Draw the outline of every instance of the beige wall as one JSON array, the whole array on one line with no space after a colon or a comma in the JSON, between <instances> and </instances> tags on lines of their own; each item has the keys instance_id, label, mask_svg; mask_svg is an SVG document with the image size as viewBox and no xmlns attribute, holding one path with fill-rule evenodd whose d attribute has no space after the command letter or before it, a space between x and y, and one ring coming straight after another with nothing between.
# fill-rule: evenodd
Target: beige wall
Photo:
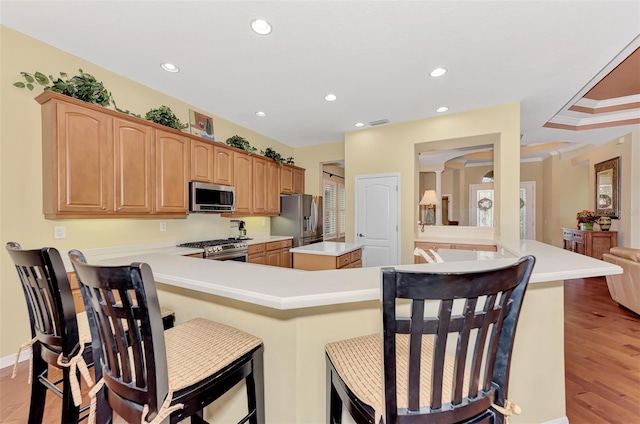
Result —
<instances>
[{"instance_id":1,"label":"beige wall","mask_svg":"<svg viewBox=\"0 0 640 424\"><path fill-rule=\"evenodd\" d=\"M167 220L167 232L159 232L159 220L107 219L64 220L58 221L45 220L42 213L42 174L40 105L33 99L41 90L30 91L11 86L20 79L20 71L35 72L57 75L61 70L73 75L81 68L103 82L121 107L142 114L154 107L168 105L183 122L187 122L190 105L120 76L93 64L1 26L0 31L0 88L1 92L0 167L0 240L3 244L10 240L20 242L24 248L55 246L63 254L71 248L88 248L227 236L230 232L229 219L213 214L194 214L185 219ZM30 337L26 307L13 265L3 247L0 256L0 357L14 353L19 345ZM213 117L216 139L223 140L235 134L243 136L259 149L271 147L286 157L295 155L292 148L209 113L201 111ZM269 232L269 218L248 218L248 233ZM54 225L65 225L67 239L53 240Z\"/></svg>"},{"instance_id":2,"label":"beige wall","mask_svg":"<svg viewBox=\"0 0 640 424\"><path fill-rule=\"evenodd\" d=\"M515 240L519 238L518 192L519 180L507 177L511 175L519 175L520 169L519 161L512 159L519 157L520 121L520 104L509 104L486 109L409 122L350 132L345 135L345 170L346 176L347 210L353 212L355 205L355 177L362 175L394 173L400 173L400 202L401 216L400 220L402 263L410 263L414 237L419 189L419 176L415 144L444 140L490 134L498 134L495 146L496 201L498 205L496 235L503 240ZM349 215L346 228L346 241L354 241L355 217ZM501 198L508 199L501 202Z\"/></svg>"},{"instance_id":3,"label":"beige wall","mask_svg":"<svg viewBox=\"0 0 640 424\"><path fill-rule=\"evenodd\" d=\"M323 164L344 160L344 144L342 141L333 143L296 148L294 151L295 161L295 165L306 169L305 178L305 194L322 195L322 176Z\"/></svg>"},{"instance_id":4,"label":"beige wall","mask_svg":"<svg viewBox=\"0 0 640 424\"><path fill-rule=\"evenodd\" d=\"M588 208L588 167L584 165L572 165L571 160L562 158L555 154L543 162L543 183L546 188L544 195L544 201L542 205L542 242L559 247L563 246L561 227L576 228L577 222L575 217L578 211Z\"/></svg>"}]
</instances>

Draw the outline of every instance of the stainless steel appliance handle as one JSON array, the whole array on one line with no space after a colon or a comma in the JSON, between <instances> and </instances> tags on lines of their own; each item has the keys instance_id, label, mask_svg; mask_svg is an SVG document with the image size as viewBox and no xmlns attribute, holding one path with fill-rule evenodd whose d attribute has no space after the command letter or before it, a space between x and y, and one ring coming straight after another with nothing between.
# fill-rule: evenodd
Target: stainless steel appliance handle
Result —
<instances>
[{"instance_id":1,"label":"stainless steel appliance handle","mask_svg":"<svg viewBox=\"0 0 640 424\"><path fill-rule=\"evenodd\" d=\"M233 252L210 256L206 257L206 259L211 260L226 260L239 258L248 256L248 251L243 251L239 252Z\"/></svg>"},{"instance_id":2,"label":"stainless steel appliance handle","mask_svg":"<svg viewBox=\"0 0 640 424\"><path fill-rule=\"evenodd\" d=\"M315 199L316 198L312 198L311 203L311 230L315 233L317 229L318 219L318 214L317 205Z\"/></svg>"}]
</instances>

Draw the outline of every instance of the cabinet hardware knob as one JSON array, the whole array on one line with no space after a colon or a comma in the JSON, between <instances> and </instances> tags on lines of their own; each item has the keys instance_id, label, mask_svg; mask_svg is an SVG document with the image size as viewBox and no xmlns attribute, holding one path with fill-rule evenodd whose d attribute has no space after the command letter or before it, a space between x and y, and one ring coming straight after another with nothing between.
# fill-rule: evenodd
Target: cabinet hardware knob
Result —
<instances>
[{"instance_id":1,"label":"cabinet hardware knob","mask_svg":"<svg viewBox=\"0 0 640 424\"><path fill-rule=\"evenodd\" d=\"M365 237L363 234L359 233L358 232L358 237Z\"/></svg>"},{"instance_id":2,"label":"cabinet hardware knob","mask_svg":"<svg viewBox=\"0 0 640 424\"><path fill-rule=\"evenodd\" d=\"M122 210L122 206L118 207L118 210L121 211Z\"/></svg>"},{"instance_id":3,"label":"cabinet hardware knob","mask_svg":"<svg viewBox=\"0 0 640 424\"><path fill-rule=\"evenodd\" d=\"M102 206L102 210L106 210L107 209L106 206Z\"/></svg>"}]
</instances>

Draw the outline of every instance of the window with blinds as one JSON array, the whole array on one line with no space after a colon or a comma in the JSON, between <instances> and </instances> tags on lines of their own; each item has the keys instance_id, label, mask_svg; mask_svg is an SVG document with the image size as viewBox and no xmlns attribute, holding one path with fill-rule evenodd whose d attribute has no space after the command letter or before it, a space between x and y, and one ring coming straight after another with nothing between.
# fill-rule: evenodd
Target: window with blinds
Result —
<instances>
[{"instance_id":1,"label":"window with blinds","mask_svg":"<svg viewBox=\"0 0 640 424\"><path fill-rule=\"evenodd\" d=\"M344 184L329 180L324 180L324 217L325 224L324 239L331 239L345 236L345 222L346 216L345 212L346 204L346 197Z\"/></svg>"},{"instance_id":2,"label":"window with blinds","mask_svg":"<svg viewBox=\"0 0 640 424\"><path fill-rule=\"evenodd\" d=\"M332 239L337 237L337 185L336 181L324 180L324 239Z\"/></svg>"}]
</instances>

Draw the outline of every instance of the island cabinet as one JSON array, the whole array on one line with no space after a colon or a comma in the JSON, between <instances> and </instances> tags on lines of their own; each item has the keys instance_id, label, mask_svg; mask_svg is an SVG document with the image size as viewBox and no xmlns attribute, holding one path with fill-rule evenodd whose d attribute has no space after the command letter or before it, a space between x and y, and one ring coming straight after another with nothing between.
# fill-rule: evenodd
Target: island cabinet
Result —
<instances>
[{"instance_id":1,"label":"island cabinet","mask_svg":"<svg viewBox=\"0 0 640 424\"><path fill-rule=\"evenodd\" d=\"M494 245L475 244L465 243L457 243L459 242L452 243L430 242L422 242L415 242L414 247L423 249L427 252L431 249L435 250L442 249L472 250L477 251L487 251L496 252L498 248ZM421 256L414 256L414 263L426 263L426 260Z\"/></svg>"},{"instance_id":2,"label":"island cabinet","mask_svg":"<svg viewBox=\"0 0 640 424\"><path fill-rule=\"evenodd\" d=\"M617 231L602 231L580 230L568 228L562 228L564 249L570 251L602 260L604 253L608 253L611 248L617 246Z\"/></svg>"},{"instance_id":3,"label":"island cabinet","mask_svg":"<svg viewBox=\"0 0 640 424\"><path fill-rule=\"evenodd\" d=\"M46 91L35 99L42 105L43 211L46 219L83 218L146 217L185 218L187 213L186 190L189 162L188 151L189 139L166 132L140 120L59 94ZM175 189L180 193L166 195L168 191ZM171 153L174 157L165 156L168 149ZM178 171L172 168L173 164L178 164ZM180 202L174 202L174 197L180 197ZM173 147L174 142L179 144L178 148Z\"/></svg>"},{"instance_id":4,"label":"island cabinet","mask_svg":"<svg viewBox=\"0 0 640 424\"><path fill-rule=\"evenodd\" d=\"M311 251L307 252L293 250L293 268L312 271L317 270L343 269L350 268L362 268L362 249L358 248L349 252L344 253L334 252L336 253L318 252Z\"/></svg>"}]
</instances>

